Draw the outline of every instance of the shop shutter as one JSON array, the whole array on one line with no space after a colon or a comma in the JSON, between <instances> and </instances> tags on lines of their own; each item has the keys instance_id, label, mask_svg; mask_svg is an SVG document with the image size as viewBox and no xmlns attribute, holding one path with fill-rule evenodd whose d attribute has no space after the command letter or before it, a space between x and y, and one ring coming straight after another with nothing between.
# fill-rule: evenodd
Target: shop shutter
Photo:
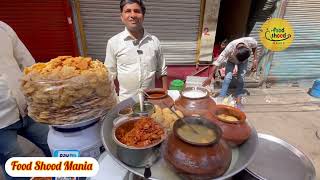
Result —
<instances>
[{"instance_id":1,"label":"shop shutter","mask_svg":"<svg viewBox=\"0 0 320 180\"><path fill-rule=\"evenodd\" d=\"M52 0L48 1L34 0L13 0L15 1L7 0L0 0L0 20L10 25L16 32L19 37L23 42L37 61L45 61L58 56L65 55L71 55L76 56L78 53L77 45L74 34L71 16L71 8L69 9L68 1L62 0Z\"/></svg>"},{"instance_id":2,"label":"shop shutter","mask_svg":"<svg viewBox=\"0 0 320 180\"><path fill-rule=\"evenodd\" d=\"M268 51L264 47L261 42L260 39L259 34L261 27L266 20L270 17L275 17L277 13L276 13L278 9L276 8L279 6L280 2L279 0L268 0L264 1L252 1L253 7L255 7L251 9L248 25L247 35L256 39L258 43L257 54L260 60L267 56ZM247 68L251 68L252 63L251 61L249 67ZM252 60L252 58L249 59Z\"/></svg>"},{"instance_id":3,"label":"shop shutter","mask_svg":"<svg viewBox=\"0 0 320 180\"><path fill-rule=\"evenodd\" d=\"M295 34L295 38L292 45L284 51L280 52L275 52L272 62L270 73L268 79L274 81L294 81L306 79L315 79L320 77L320 23L319 19L320 13L319 9L320 5L320 1L314 0L306 0L302 1L298 0L289 0L286 9L285 16L284 18L290 22L293 27Z\"/></svg>"},{"instance_id":4,"label":"shop shutter","mask_svg":"<svg viewBox=\"0 0 320 180\"><path fill-rule=\"evenodd\" d=\"M190 64L195 63L196 57L197 40L200 14L200 0L194 0L145 0L145 3L147 11L145 17L144 26L148 32L158 37L161 43L168 64ZM80 13L83 24L84 31L86 36L88 55L101 60L104 61L105 55L105 51L107 40L119 32L123 31L124 27L120 19L119 0L80 0Z\"/></svg>"}]
</instances>

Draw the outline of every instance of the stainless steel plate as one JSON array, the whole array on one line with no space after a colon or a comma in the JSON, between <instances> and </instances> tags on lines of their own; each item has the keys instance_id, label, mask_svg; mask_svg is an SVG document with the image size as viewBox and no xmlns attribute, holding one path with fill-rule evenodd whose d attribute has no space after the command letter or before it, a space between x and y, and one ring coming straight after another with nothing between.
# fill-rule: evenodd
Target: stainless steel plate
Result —
<instances>
[{"instance_id":1,"label":"stainless steel plate","mask_svg":"<svg viewBox=\"0 0 320 180\"><path fill-rule=\"evenodd\" d=\"M258 137L257 133L252 126L252 132L250 138L243 144L239 147L232 150L232 161L230 166L226 173L222 176L215 180L220 180L229 178L240 172L241 170L245 169L252 160L253 160L257 145L258 145ZM138 175L143 176L145 168L133 168L128 166L121 162L117 156L116 149L116 145L112 138L113 120L118 116L117 112L119 111L119 107L116 107L110 114L103 119L103 123L101 131L101 135L103 144L105 148L109 151L112 158L122 166L132 172ZM151 169L152 175L151 179L171 180L180 179L171 169L169 169L162 157L159 161L152 165ZM131 100L121 102L121 106L127 105L129 104L133 105L135 103Z\"/></svg>"},{"instance_id":2,"label":"stainless steel plate","mask_svg":"<svg viewBox=\"0 0 320 180\"><path fill-rule=\"evenodd\" d=\"M284 141L280 139L270 135L264 134L259 134L259 143L256 156L252 162L247 168L248 172L260 179L273 180L311 180L315 179L315 169L310 160L300 151L291 145Z\"/></svg>"},{"instance_id":3,"label":"stainless steel plate","mask_svg":"<svg viewBox=\"0 0 320 180\"><path fill-rule=\"evenodd\" d=\"M95 118L91 118L84 120L83 120L79 122L69 124L57 125L52 125L50 126L55 127L63 129L68 129L82 127L90 124L100 120L102 118L100 117L93 117Z\"/></svg>"}]
</instances>

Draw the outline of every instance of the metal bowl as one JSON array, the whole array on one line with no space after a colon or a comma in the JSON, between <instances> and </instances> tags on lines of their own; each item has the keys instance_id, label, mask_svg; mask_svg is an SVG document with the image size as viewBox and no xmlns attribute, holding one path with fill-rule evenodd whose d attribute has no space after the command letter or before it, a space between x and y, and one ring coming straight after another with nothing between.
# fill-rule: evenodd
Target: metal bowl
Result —
<instances>
[{"instance_id":1,"label":"metal bowl","mask_svg":"<svg viewBox=\"0 0 320 180\"><path fill-rule=\"evenodd\" d=\"M132 118L128 118L125 120L123 120L115 125L112 130L112 137L117 146L117 154L120 160L126 164L133 167L149 167L156 161L160 158L160 147L161 143L165 140L166 136L166 131L164 130L165 133L161 140L156 143L143 147L137 147L129 146L120 142L117 138L115 134L116 134L116 131L121 125L139 120L142 117L134 117Z\"/></svg>"},{"instance_id":2,"label":"metal bowl","mask_svg":"<svg viewBox=\"0 0 320 180\"><path fill-rule=\"evenodd\" d=\"M132 107L134 115L143 116L150 116L148 117L152 116L150 115L154 113L155 109L154 105L151 102L145 101L144 100L143 105L144 111L141 111L140 107L140 103L139 102L133 105L133 107Z\"/></svg>"}]
</instances>

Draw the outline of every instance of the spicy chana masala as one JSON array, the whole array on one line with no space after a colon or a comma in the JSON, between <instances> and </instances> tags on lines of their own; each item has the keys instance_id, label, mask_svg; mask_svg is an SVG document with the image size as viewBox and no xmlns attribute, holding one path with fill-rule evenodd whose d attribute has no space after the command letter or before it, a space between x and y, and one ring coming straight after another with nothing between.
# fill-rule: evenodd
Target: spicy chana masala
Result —
<instances>
[{"instance_id":1,"label":"spicy chana masala","mask_svg":"<svg viewBox=\"0 0 320 180\"><path fill-rule=\"evenodd\" d=\"M156 143L160 141L165 135L164 129L157 122L153 121L153 119L149 117L141 117L140 119L136 120L129 121L119 126L116 130L115 135L118 140L122 143L128 146L139 147L145 147Z\"/></svg>"}]
</instances>

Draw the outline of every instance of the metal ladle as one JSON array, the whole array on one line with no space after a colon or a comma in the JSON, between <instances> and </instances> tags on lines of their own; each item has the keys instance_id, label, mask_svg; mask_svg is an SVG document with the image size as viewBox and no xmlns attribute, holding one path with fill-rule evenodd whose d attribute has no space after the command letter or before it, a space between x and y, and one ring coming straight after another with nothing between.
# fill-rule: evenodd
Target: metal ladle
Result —
<instances>
[{"instance_id":1,"label":"metal ladle","mask_svg":"<svg viewBox=\"0 0 320 180\"><path fill-rule=\"evenodd\" d=\"M139 89L138 92L140 107L140 111L143 112L144 110L144 94L147 94L141 89Z\"/></svg>"}]
</instances>

